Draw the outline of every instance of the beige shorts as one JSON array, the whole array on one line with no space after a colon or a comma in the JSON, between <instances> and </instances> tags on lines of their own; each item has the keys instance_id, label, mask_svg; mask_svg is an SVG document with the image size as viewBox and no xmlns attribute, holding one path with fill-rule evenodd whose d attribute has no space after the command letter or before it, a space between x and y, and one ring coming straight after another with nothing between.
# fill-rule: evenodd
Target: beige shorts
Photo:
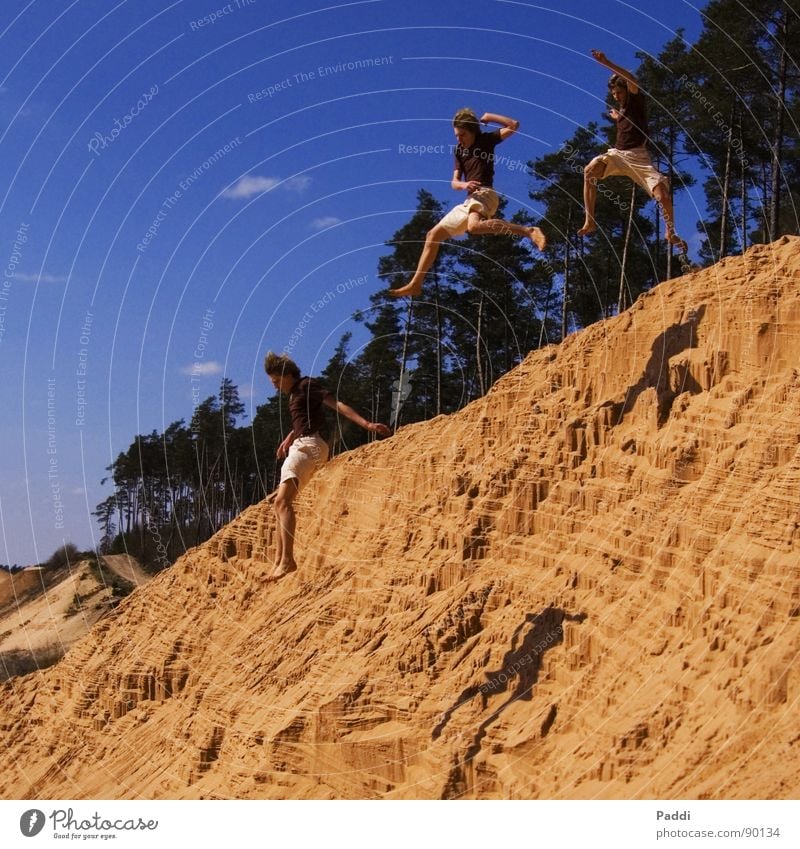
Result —
<instances>
[{"instance_id":1,"label":"beige shorts","mask_svg":"<svg viewBox=\"0 0 800 849\"><path fill-rule=\"evenodd\" d=\"M479 213L483 219L492 218L496 212L499 204L498 194L491 188L486 187L477 190L467 197L465 201L452 209L440 220L439 225L446 229L451 236L457 236L466 232L470 213L474 211Z\"/></svg>"},{"instance_id":2,"label":"beige shorts","mask_svg":"<svg viewBox=\"0 0 800 849\"><path fill-rule=\"evenodd\" d=\"M307 484L313 475L328 460L329 448L328 443L317 434L309 436L298 437L291 445L281 470L280 483L294 478L297 482L298 493Z\"/></svg>"},{"instance_id":3,"label":"beige shorts","mask_svg":"<svg viewBox=\"0 0 800 849\"><path fill-rule=\"evenodd\" d=\"M656 186L661 183L667 183L667 178L657 170L653 165L647 148L643 146L627 150L609 149L606 153L596 158L605 164L605 170L602 179L607 177L622 176L630 178L640 186L652 196Z\"/></svg>"}]
</instances>

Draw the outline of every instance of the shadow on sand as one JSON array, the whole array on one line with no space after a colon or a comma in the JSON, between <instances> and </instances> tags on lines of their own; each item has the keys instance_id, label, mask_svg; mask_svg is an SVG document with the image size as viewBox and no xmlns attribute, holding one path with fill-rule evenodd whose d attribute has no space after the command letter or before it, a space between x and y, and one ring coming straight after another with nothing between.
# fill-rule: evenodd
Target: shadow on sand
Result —
<instances>
[{"instance_id":1,"label":"shadow on sand","mask_svg":"<svg viewBox=\"0 0 800 849\"><path fill-rule=\"evenodd\" d=\"M481 723L465 756L466 761L478 754L487 730L514 701L521 700L528 701L532 699L532 690L537 681L545 652L563 643L563 621L584 621L586 614L571 615L562 609L548 606L538 614L528 614L512 635L510 649L506 652L500 669L484 673L487 679L485 683L472 685L464 690L451 707L444 712L432 733L432 739L438 739L455 711L477 696L481 696L481 707L485 711L490 697L502 693L510 693L507 699ZM545 735L555 717L547 718L543 731Z\"/></svg>"},{"instance_id":2,"label":"shadow on sand","mask_svg":"<svg viewBox=\"0 0 800 849\"><path fill-rule=\"evenodd\" d=\"M658 402L657 424L659 428L665 423L669 415L674 399L683 392L698 394L703 389L687 371L681 376L681 385L674 388L670 388L669 373L669 360L683 351L697 347L697 328L705 313L705 305L701 305L697 310L690 311L686 321L671 325L656 337L651 348L651 355L637 383L629 387L622 402L607 402L604 406L612 408L611 426L620 424L625 414L633 408L640 394L647 389L653 387L656 391Z\"/></svg>"}]
</instances>

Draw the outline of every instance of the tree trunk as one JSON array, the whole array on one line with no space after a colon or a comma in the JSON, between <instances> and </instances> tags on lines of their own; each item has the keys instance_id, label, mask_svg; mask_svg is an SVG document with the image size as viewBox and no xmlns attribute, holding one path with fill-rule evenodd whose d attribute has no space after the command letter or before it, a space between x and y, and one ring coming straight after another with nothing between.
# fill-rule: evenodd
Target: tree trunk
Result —
<instances>
[{"instance_id":1,"label":"tree trunk","mask_svg":"<svg viewBox=\"0 0 800 849\"><path fill-rule=\"evenodd\" d=\"M481 397L485 394L484 380L482 362L481 342L482 338L482 327L484 300L484 294L481 292L478 308L476 339L476 366L479 385L479 393Z\"/></svg>"},{"instance_id":2,"label":"tree trunk","mask_svg":"<svg viewBox=\"0 0 800 849\"><path fill-rule=\"evenodd\" d=\"M625 308L625 301L626 263L630 238L633 222L636 184L632 182L631 192L629 216L627 224L621 265L619 289L617 307L617 314L621 314Z\"/></svg>"},{"instance_id":3,"label":"tree trunk","mask_svg":"<svg viewBox=\"0 0 800 849\"><path fill-rule=\"evenodd\" d=\"M729 122L725 164L722 187L722 191L720 225L720 236L719 259L723 258L726 254L727 246L727 228L728 224L727 220L729 200L731 161L732 141L732 130L734 118L734 107L732 107Z\"/></svg>"},{"instance_id":4,"label":"tree trunk","mask_svg":"<svg viewBox=\"0 0 800 849\"><path fill-rule=\"evenodd\" d=\"M443 368L442 345L442 328L439 286L437 279L434 291L435 304L436 326L437 339L436 340L436 366L437 370L436 379L436 416L440 415L442 411L442 376Z\"/></svg>"},{"instance_id":5,"label":"tree trunk","mask_svg":"<svg viewBox=\"0 0 800 849\"><path fill-rule=\"evenodd\" d=\"M747 245L747 191L745 161L744 155L740 155L741 173L741 232L740 241L742 254L746 251ZM739 118L739 138L742 139L742 122L740 113Z\"/></svg>"},{"instance_id":6,"label":"tree trunk","mask_svg":"<svg viewBox=\"0 0 800 849\"><path fill-rule=\"evenodd\" d=\"M771 191L769 217L769 240L772 241L779 236L780 222L781 178L783 152L783 140L785 120L785 108L787 81L788 21L787 13L779 14L777 23L776 40L780 55L778 77L778 89L775 110L775 123L772 148L771 171Z\"/></svg>"},{"instance_id":7,"label":"tree trunk","mask_svg":"<svg viewBox=\"0 0 800 849\"><path fill-rule=\"evenodd\" d=\"M670 124L668 135L668 178L670 199L673 210L673 218L674 220L674 198L675 194L674 189L674 178L675 174L674 161L676 153L675 150L677 143L677 132L674 124ZM672 269L673 253L671 244L667 242L666 247L667 252L666 259L666 279L672 279ZM656 241L657 247L660 243L660 231L657 224L656 237ZM673 220L673 227L677 232L676 222Z\"/></svg>"},{"instance_id":8,"label":"tree trunk","mask_svg":"<svg viewBox=\"0 0 800 849\"><path fill-rule=\"evenodd\" d=\"M400 426L402 407L403 403L402 392L404 381L407 357L410 329L413 317L413 299L409 299L408 310L404 338L399 379L398 383L397 408L397 412L394 425L396 428Z\"/></svg>"},{"instance_id":9,"label":"tree trunk","mask_svg":"<svg viewBox=\"0 0 800 849\"><path fill-rule=\"evenodd\" d=\"M567 234L564 259L564 274L562 303L561 326L561 341L565 340L566 334L567 305L570 280L570 244L569 237L572 231L572 221L573 207L570 203L568 214L567 229Z\"/></svg>"}]
</instances>

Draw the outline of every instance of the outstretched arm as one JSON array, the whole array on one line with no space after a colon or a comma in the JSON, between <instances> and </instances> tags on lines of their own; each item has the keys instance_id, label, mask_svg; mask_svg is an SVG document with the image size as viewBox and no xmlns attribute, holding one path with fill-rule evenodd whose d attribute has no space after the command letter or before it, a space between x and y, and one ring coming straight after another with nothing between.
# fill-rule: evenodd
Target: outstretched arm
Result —
<instances>
[{"instance_id":1,"label":"outstretched arm","mask_svg":"<svg viewBox=\"0 0 800 849\"><path fill-rule=\"evenodd\" d=\"M594 59L616 74L625 79L630 94L636 94L638 91L638 85L635 77L631 72L609 60L607 56L601 51L594 49L591 52Z\"/></svg>"},{"instance_id":2,"label":"outstretched arm","mask_svg":"<svg viewBox=\"0 0 800 849\"><path fill-rule=\"evenodd\" d=\"M347 418L366 430L380 435L385 437L391 435L391 430L387 425L380 423L368 421L347 404L331 396L324 401L325 405Z\"/></svg>"},{"instance_id":3,"label":"outstretched arm","mask_svg":"<svg viewBox=\"0 0 800 849\"><path fill-rule=\"evenodd\" d=\"M517 131L519 127L519 121L515 119L493 113L485 112L479 121L484 124L493 123L501 125L500 134L501 139L504 140Z\"/></svg>"}]
</instances>

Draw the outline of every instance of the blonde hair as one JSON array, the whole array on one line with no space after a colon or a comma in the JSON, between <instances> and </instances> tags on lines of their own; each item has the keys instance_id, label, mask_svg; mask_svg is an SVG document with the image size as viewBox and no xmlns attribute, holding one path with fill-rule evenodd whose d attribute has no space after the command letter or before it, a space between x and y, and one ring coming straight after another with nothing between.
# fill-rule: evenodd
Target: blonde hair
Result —
<instances>
[{"instance_id":1,"label":"blonde hair","mask_svg":"<svg viewBox=\"0 0 800 849\"><path fill-rule=\"evenodd\" d=\"M264 364L265 372L269 375L286 375L294 377L296 379L300 379L300 370L294 361L290 359L287 353L279 354L269 351L266 356Z\"/></svg>"}]
</instances>

